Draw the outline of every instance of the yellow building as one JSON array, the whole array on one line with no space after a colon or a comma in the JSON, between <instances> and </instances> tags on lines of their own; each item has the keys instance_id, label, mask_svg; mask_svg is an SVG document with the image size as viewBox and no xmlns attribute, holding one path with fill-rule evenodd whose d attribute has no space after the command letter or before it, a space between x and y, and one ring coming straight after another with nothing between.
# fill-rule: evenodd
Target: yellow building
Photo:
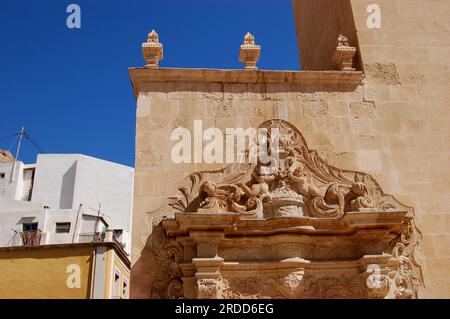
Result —
<instances>
[{"instance_id":1,"label":"yellow building","mask_svg":"<svg viewBox=\"0 0 450 319\"><path fill-rule=\"evenodd\" d=\"M122 248L115 241L109 242L65 244L0 248L0 298L6 298L17 299L21 298L44 299L116 299L129 298L130 262Z\"/></svg>"}]
</instances>

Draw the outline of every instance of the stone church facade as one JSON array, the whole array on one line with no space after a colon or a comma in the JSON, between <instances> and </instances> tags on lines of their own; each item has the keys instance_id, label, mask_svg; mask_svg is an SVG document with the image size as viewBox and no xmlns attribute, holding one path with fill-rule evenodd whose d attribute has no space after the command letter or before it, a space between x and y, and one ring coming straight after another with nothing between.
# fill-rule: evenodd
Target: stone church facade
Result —
<instances>
[{"instance_id":1,"label":"stone church facade","mask_svg":"<svg viewBox=\"0 0 450 319\"><path fill-rule=\"evenodd\" d=\"M142 47L147 66L129 70L137 102L135 187L134 197L131 298L450 298L450 215L448 209L450 203L450 3L438 0L378 0L382 13L382 29L369 29L367 7L373 2L362 0L293 0L302 71L267 71L255 69L261 48L248 33L239 54L245 70L179 69L158 68L158 61L163 58L163 47L154 31ZM275 165L248 161L225 164L199 162L176 164L171 156L175 142L171 138L172 131L181 127L193 132L199 119L205 129L212 127L224 132L229 128L264 128L270 138L277 135L277 143L269 147L269 157L276 157Z\"/></svg>"}]
</instances>

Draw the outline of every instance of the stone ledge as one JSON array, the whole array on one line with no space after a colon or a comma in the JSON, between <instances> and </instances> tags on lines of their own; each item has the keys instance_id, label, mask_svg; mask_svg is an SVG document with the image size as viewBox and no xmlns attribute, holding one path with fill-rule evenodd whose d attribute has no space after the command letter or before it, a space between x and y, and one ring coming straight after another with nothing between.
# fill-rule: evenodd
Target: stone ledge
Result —
<instances>
[{"instance_id":1,"label":"stone ledge","mask_svg":"<svg viewBox=\"0 0 450 319\"><path fill-rule=\"evenodd\" d=\"M261 272L278 272L281 270L289 270L294 271L299 268L304 269L327 270L352 269L360 269L371 264L383 265L387 264L392 257L391 253L381 255L365 255L361 257L353 259L333 260L328 261L312 260L314 261L307 260L296 262L294 261L290 262L271 260L251 261L223 262L221 269L223 274L245 270L249 270Z\"/></svg>"},{"instance_id":2,"label":"stone ledge","mask_svg":"<svg viewBox=\"0 0 450 319\"><path fill-rule=\"evenodd\" d=\"M141 85L145 83L158 82L197 82L220 83L236 83L259 84L335 84L360 85L365 76L362 71L296 71L262 70L205 69L161 68L156 69L136 68L129 68L129 74L136 97Z\"/></svg>"},{"instance_id":3,"label":"stone ledge","mask_svg":"<svg viewBox=\"0 0 450 319\"><path fill-rule=\"evenodd\" d=\"M241 218L237 213L177 213L174 218L164 220L162 224L166 232L169 237L186 236L191 233L202 232L206 237L208 233L214 233L216 237L223 234L226 236L256 236L267 235L284 234L323 235L351 235L364 236L359 230L364 230L366 234L371 233L371 236L382 236L386 230L395 232L399 231L399 227L408 219L406 211L398 210L389 210L380 212L376 211L358 212L349 212L342 218L286 217L260 220ZM378 230L381 234L375 234Z\"/></svg>"}]
</instances>

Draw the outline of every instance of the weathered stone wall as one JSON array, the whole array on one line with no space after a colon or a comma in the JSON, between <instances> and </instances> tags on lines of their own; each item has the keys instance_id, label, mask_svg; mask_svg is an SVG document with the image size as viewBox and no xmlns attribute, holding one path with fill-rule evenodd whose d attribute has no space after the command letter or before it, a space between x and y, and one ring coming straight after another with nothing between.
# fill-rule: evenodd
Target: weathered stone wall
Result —
<instances>
[{"instance_id":1,"label":"weathered stone wall","mask_svg":"<svg viewBox=\"0 0 450 319\"><path fill-rule=\"evenodd\" d=\"M371 171L386 192L396 195L399 200L415 208L417 224L423 235L420 260L423 268L425 288L420 296L427 298L450 298L450 209L450 14L450 3L445 0L381 0L375 1L351 0L352 7L366 79L357 103L350 103L339 122L346 128L340 134L334 131L324 135L325 148L332 164ZM381 5L382 29L368 29L366 22L369 15L366 11L368 5L374 3ZM310 16L307 24L301 22L302 28L297 29L301 41L303 34L316 34L319 38L330 29L317 33L325 24ZM321 16L327 2L323 0L296 0L294 7L299 5L310 6L309 12ZM312 118L317 124L307 129L313 136L322 130L318 123L323 122L325 131L332 129L326 124L330 119L330 115L313 114ZM306 49L314 52L322 50L320 39L311 39ZM329 104L329 113L334 112L340 106ZM318 65L327 61L314 61ZM325 23L328 29L334 27ZM323 58L317 54L317 59Z\"/></svg>"},{"instance_id":2,"label":"weathered stone wall","mask_svg":"<svg viewBox=\"0 0 450 319\"><path fill-rule=\"evenodd\" d=\"M295 25L298 38L298 45L301 65L303 70L331 70L336 69L336 65L331 61L336 47L336 41L339 34L345 35L349 40L351 46L358 47L358 40L350 0L293 0L293 12L295 20ZM359 50L355 57L355 63L354 67L358 70L362 70L362 65L360 59Z\"/></svg>"},{"instance_id":3,"label":"weathered stone wall","mask_svg":"<svg viewBox=\"0 0 450 319\"><path fill-rule=\"evenodd\" d=\"M280 72L287 79L276 83L268 83L264 81L265 71L222 71L226 74L243 75L242 83L234 83L230 80L205 82L160 81L154 76L155 82L151 82L152 74L164 74L164 69L158 70L143 70L146 74L146 83L140 84L134 83L137 94L136 160L135 181L135 195L133 223L132 274L131 296L135 298L148 298L157 285L158 270L162 267L150 252L160 244L161 237L158 228L152 232L163 216L171 216L171 210L168 205L168 198L177 195L177 188L183 184L184 177L195 171L225 167L227 164L174 164L170 157L172 147L176 142L170 140L170 133L177 127L184 127L193 131L194 120L203 120L203 128L216 127L225 132L226 128L240 128L256 127L263 122L275 118L287 120L300 130L308 143L310 149L318 150L321 156L342 169L359 170L371 173L380 171L382 166L382 156L378 154L383 146L383 134L377 134L375 125L370 123L376 118L383 118L385 113L379 114L374 103L364 102L362 86L357 84L335 84L343 81L338 72L332 72L311 82L306 75L298 80L289 79L284 73ZM383 186L390 182L389 171L378 175ZM260 74L255 77L257 83L246 83L245 74ZM394 187L390 189L394 195L398 189ZM194 74L198 70L185 71ZM303 72L291 72L296 76ZM277 76L275 71L271 77Z\"/></svg>"},{"instance_id":4,"label":"weathered stone wall","mask_svg":"<svg viewBox=\"0 0 450 319\"><path fill-rule=\"evenodd\" d=\"M341 1L309 0L294 0L294 8L301 2L308 13L306 23L297 21L302 65L307 69L330 69L330 48L334 46L336 34L342 33L350 37L350 44L358 47L367 77L361 85L337 84L343 81L331 74L313 82L308 81L309 75L296 80L295 75L280 73L277 83L267 81L266 72L260 71L253 81L248 80L256 71L230 71L217 74L216 78L193 81L193 74L208 74L209 70L178 70L178 75L170 79L164 79L167 69L150 70L137 82L138 75L131 77L138 101L137 114L135 195L133 224L132 279L131 297L151 297L151 292L158 284L159 261L150 252L161 239L159 228L153 229L164 215L170 215L167 198L175 195L185 176L194 171L216 168L223 165L190 164L176 165L170 159L171 149L175 142L170 141L170 134L176 126L192 129L194 120L202 119L204 128L255 127L263 121L274 118L285 119L300 129L311 149L316 149L330 164L343 169L358 170L372 174L385 192L395 195L404 204L414 207L417 225L423 236L418 253L425 281L420 297L450 297L450 212L450 72L450 3L445 0L378 0L382 13L382 29L367 29L367 6L374 1L351 0L351 9L358 40L340 28L349 21L349 7L332 5ZM306 17L295 12L296 19ZM301 40L307 34L309 40ZM232 76L223 76L231 72Z\"/></svg>"},{"instance_id":5,"label":"weathered stone wall","mask_svg":"<svg viewBox=\"0 0 450 319\"><path fill-rule=\"evenodd\" d=\"M202 120L205 129L209 127L232 127L256 125L265 120L276 117L276 102L264 100L261 92L266 88L258 86L250 88L246 85L224 85L220 83L188 83L184 82L172 83L155 82L147 84L143 90L148 91L139 93L137 100L136 154L135 197L133 221L133 229L132 282L131 297L138 298L148 298L152 289L152 285L158 265L157 261L153 259L151 249L155 244L150 237L153 227L157 225L163 215L170 216L167 198L177 194L177 189L188 174L198 170L211 168L211 165L195 164L188 164L178 165L173 163L170 156L173 143L170 139L171 132L177 127L185 127L193 131L194 120Z\"/></svg>"}]
</instances>

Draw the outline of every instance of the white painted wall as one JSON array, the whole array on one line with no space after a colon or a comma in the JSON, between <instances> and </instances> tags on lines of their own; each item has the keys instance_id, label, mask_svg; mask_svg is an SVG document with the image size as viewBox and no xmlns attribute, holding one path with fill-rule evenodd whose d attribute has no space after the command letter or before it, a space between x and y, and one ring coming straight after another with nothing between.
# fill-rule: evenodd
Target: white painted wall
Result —
<instances>
[{"instance_id":1,"label":"white painted wall","mask_svg":"<svg viewBox=\"0 0 450 319\"><path fill-rule=\"evenodd\" d=\"M76 223L77 215L78 211L70 209L64 210L57 210L49 209L45 211L45 224L42 230L47 234L47 240L45 244L52 244L75 243L78 241L78 231L76 234ZM71 224L69 233L56 233L56 223L60 222L65 223L70 221Z\"/></svg>"},{"instance_id":2,"label":"white painted wall","mask_svg":"<svg viewBox=\"0 0 450 319\"><path fill-rule=\"evenodd\" d=\"M34 217L39 224L39 228L45 233L41 244L69 243L73 241L75 231L75 242L79 233L90 227L87 222L89 218L85 218L86 225L82 225L83 218L79 216L77 229L75 225L78 211L81 203L85 214L96 214L99 207L102 216L109 225L109 229L123 229L123 241L126 245L126 252L130 250L134 169L126 166L78 154L39 154L35 165L25 165L21 162L16 162L14 181L10 183L11 172L13 163L0 163L0 172L5 172L5 178L0 179L0 246L7 246L14 234L12 228L19 232L23 230L20 221L25 215ZM31 202L20 201L27 191L31 175L24 173L24 169L35 167L34 178ZM56 222L71 222L71 229L69 234L59 234L55 232ZM44 206L48 205L49 209L44 210Z\"/></svg>"},{"instance_id":3,"label":"white painted wall","mask_svg":"<svg viewBox=\"0 0 450 319\"><path fill-rule=\"evenodd\" d=\"M37 158L36 168L33 191L32 200L34 202L38 202L53 209L77 209L80 203L73 203L74 190L77 167L77 161L80 155L76 154L47 154L43 155L39 154Z\"/></svg>"},{"instance_id":4,"label":"white painted wall","mask_svg":"<svg viewBox=\"0 0 450 319\"><path fill-rule=\"evenodd\" d=\"M74 243L78 242L79 234L101 231L106 226L101 220L97 223L97 217L86 215L83 209L79 210L69 209L44 209L39 205L35 203L11 200L0 200L0 247L8 247L22 245L18 234L23 231L23 223L38 223L38 229L42 232L41 241L41 245L50 244L55 244ZM56 223L71 223L70 230L68 233L56 233Z\"/></svg>"},{"instance_id":5,"label":"white painted wall","mask_svg":"<svg viewBox=\"0 0 450 319\"><path fill-rule=\"evenodd\" d=\"M92 233L100 231L97 224L97 218L96 218L93 216L87 216L85 215L81 217L82 219L81 227L80 229L80 233L84 233L84 234L88 233Z\"/></svg>"},{"instance_id":6,"label":"white painted wall","mask_svg":"<svg viewBox=\"0 0 450 319\"><path fill-rule=\"evenodd\" d=\"M101 204L101 213L112 229L123 229L127 232L131 232L131 224L134 169L130 167L82 155L50 154L40 154L37 161L32 201L41 203L52 208L69 209L77 209L82 203L86 211L96 212Z\"/></svg>"},{"instance_id":7,"label":"white painted wall","mask_svg":"<svg viewBox=\"0 0 450 319\"><path fill-rule=\"evenodd\" d=\"M77 167L73 202L77 204L82 203L87 212L90 210L97 211L101 204L101 212L111 229L123 229L129 232L131 231L131 221L133 197L133 185L134 169L126 166L82 155L77 159Z\"/></svg>"},{"instance_id":8,"label":"white painted wall","mask_svg":"<svg viewBox=\"0 0 450 319\"><path fill-rule=\"evenodd\" d=\"M22 231L24 222L37 222L40 229L44 228L45 222L45 214L41 205L29 202L19 201L11 199L0 199L0 247L7 247L22 242L18 236L18 233Z\"/></svg>"},{"instance_id":9,"label":"white painted wall","mask_svg":"<svg viewBox=\"0 0 450 319\"><path fill-rule=\"evenodd\" d=\"M5 177L0 179L0 198L7 199L13 199L20 200L21 191L23 188L23 171L24 165L21 161L16 161L14 167L14 162L4 163L0 163L0 173L4 173ZM14 175L11 181L12 173Z\"/></svg>"}]
</instances>

